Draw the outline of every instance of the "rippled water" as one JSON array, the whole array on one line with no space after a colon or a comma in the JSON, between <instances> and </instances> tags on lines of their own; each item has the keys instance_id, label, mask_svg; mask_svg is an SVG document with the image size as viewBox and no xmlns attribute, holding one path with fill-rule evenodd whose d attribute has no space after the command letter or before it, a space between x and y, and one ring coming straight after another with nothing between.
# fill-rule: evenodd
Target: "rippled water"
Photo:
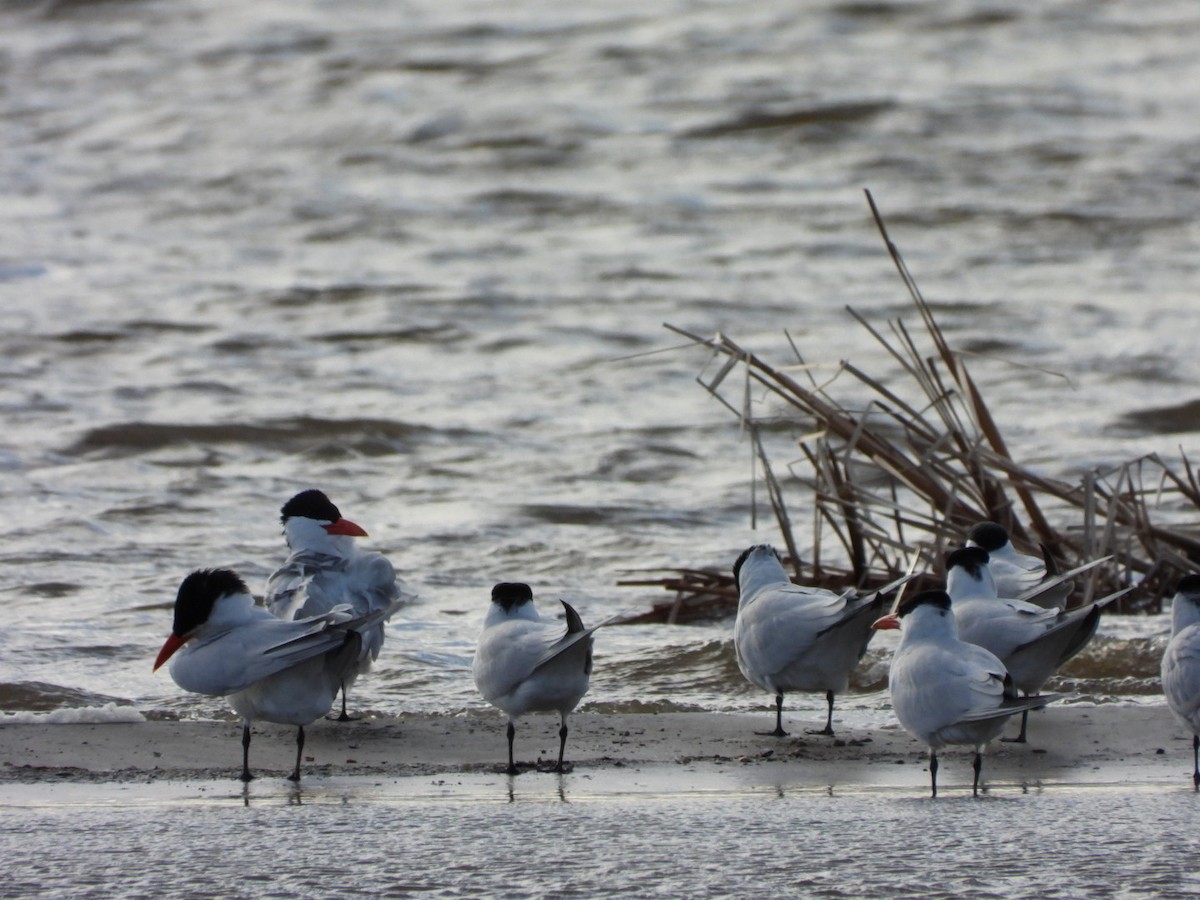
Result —
<instances>
[{"instance_id":1,"label":"rippled water","mask_svg":"<svg viewBox=\"0 0 1200 900\"><path fill-rule=\"evenodd\" d=\"M7 808L0 839L11 841L13 870L6 895L98 897L324 896L537 897L651 896L693 897L864 896L954 898L1186 897L1200 889L1192 861L1194 844L1177 826L1194 815L1196 798L1187 790L1114 786L994 794L932 802L881 790L802 791L787 785L721 785L707 791L668 789L631 778L624 789L600 795L590 790L585 779L518 781L511 795L502 778L374 788L367 796L344 783L311 790L279 789L247 799L220 789L201 795L181 785L177 797L148 799L130 787L79 803L64 786L37 802Z\"/></svg>"},{"instance_id":2,"label":"rippled water","mask_svg":"<svg viewBox=\"0 0 1200 900\"><path fill-rule=\"evenodd\" d=\"M891 371L845 304L878 322L910 311L868 216L861 189L869 186L952 341L981 355L971 363L1017 456L1059 476L1152 451L1195 450L1200 192L1199 14L1190 3L781 2L417 3L79 1L5 4L0 10L0 174L7 189L0 210L0 498L6 524L0 557L6 624L0 635L0 708L39 711L115 700L149 710L224 715L220 701L198 703L150 670L181 577L196 566L234 565L258 588L283 554L277 508L300 487L323 486L424 597L395 620L378 669L355 689L362 709L453 710L478 703L466 668L491 584L525 579L547 605L564 596L591 619L661 599L652 591L615 585L629 569L730 564L746 543L775 537L751 528L748 451L731 419L693 382L707 358L677 346L664 321L705 334L718 330L785 360L787 328L810 359ZM723 709L765 702L736 675L727 622L700 626L613 628L601 633L591 702ZM1114 625L1068 676L1081 693L1152 695L1164 621ZM886 643L868 661L851 704L878 705Z\"/></svg>"}]
</instances>

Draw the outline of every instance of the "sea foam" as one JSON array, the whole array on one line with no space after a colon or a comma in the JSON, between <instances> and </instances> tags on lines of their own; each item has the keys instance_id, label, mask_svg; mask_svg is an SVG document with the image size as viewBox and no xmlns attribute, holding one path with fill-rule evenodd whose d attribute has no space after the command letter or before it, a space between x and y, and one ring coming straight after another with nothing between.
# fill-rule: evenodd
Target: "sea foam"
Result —
<instances>
[{"instance_id":1,"label":"sea foam","mask_svg":"<svg viewBox=\"0 0 1200 900\"><path fill-rule=\"evenodd\" d=\"M135 708L130 706L120 706L111 702L98 707L63 708L47 712L20 711L16 712L0 712L0 724L100 724L145 722L145 716Z\"/></svg>"}]
</instances>

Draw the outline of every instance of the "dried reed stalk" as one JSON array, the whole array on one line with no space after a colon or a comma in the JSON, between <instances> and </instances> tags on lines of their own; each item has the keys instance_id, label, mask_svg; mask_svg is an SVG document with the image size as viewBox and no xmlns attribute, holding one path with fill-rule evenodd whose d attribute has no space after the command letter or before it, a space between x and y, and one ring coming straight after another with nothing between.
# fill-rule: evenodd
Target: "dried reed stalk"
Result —
<instances>
[{"instance_id":1,"label":"dried reed stalk","mask_svg":"<svg viewBox=\"0 0 1200 900\"><path fill-rule=\"evenodd\" d=\"M939 579L941 558L948 548L962 544L971 526L987 518L1007 527L1015 543L1034 553L1039 542L1067 569L1109 554L1113 559L1090 570L1074 587L1077 602L1133 586L1118 606L1125 611L1158 609L1181 575L1198 569L1200 538L1197 529L1156 522L1155 513L1170 508L1190 514L1200 510L1200 480L1181 450L1181 472L1155 453L1103 471L1091 471L1075 485L1038 474L1015 461L963 358L950 345L889 234L869 191L866 198L887 250L919 314L933 353L924 352L902 321L891 322L885 334L852 309L847 312L870 333L916 387L918 400L906 400L904 386L887 384L845 361L830 380L818 384L791 337L786 338L808 381L791 376L794 366L776 367L723 334L705 338L668 324L666 328L709 350L722 363L713 376L696 380L737 418L750 438L772 510L798 578L836 590L878 587L913 567ZM805 434L799 441L807 471L794 473L814 510L815 536L804 574L782 485L774 472L749 402L753 385L765 389L789 408ZM676 621L729 614L736 606L736 591L730 574L689 568L662 577L620 581L622 585L660 586L675 593L675 599L638 618ZM838 399L833 392L844 377L867 389L873 398L857 411ZM844 552L845 564L830 563L819 547L827 530ZM728 376L740 371L743 381L736 404L726 397Z\"/></svg>"}]
</instances>

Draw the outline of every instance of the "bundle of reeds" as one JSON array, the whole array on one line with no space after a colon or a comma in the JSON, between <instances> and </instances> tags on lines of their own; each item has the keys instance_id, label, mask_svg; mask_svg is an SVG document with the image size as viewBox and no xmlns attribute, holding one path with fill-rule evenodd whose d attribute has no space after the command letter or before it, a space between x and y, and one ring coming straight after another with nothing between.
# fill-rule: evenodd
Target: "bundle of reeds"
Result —
<instances>
[{"instance_id":1,"label":"bundle of reeds","mask_svg":"<svg viewBox=\"0 0 1200 900\"><path fill-rule=\"evenodd\" d=\"M768 501L799 580L837 590L874 588L910 570L938 580L944 550L963 544L972 525L988 519L1006 527L1018 547L1037 553L1039 545L1065 570L1108 556L1076 580L1071 603L1080 603L1123 588L1131 588L1116 607L1123 611L1158 610L1180 576L1200 569L1200 526L1156 523L1155 512L1167 506L1200 511L1200 482L1183 452L1176 466L1157 455L1143 456L1103 471L1093 469L1074 484L1037 473L1015 461L961 355L950 346L885 226L869 191L866 196L883 241L922 321L931 349L923 351L903 321L891 321L884 333L850 308L848 312L904 371L906 384L887 384L848 362L839 363L835 376L818 384L791 337L787 339L794 358L780 368L722 334L706 338L668 324L667 328L712 352L700 384L738 419L753 446ZM730 614L736 607L736 590L728 571L670 570L663 576L621 580L624 585L661 586L675 595L639 619L677 621ZM795 475L805 494L797 501L786 498L762 439L764 427L777 427L778 417L759 422L751 412L750 388L757 385L779 399L803 435L798 441L807 470ZM813 544L806 554L796 546L789 501L814 512ZM822 550L828 529L845 558L831 560ZM854 399L853 405L837 396L842 385Z\"/></svg>"}]
</instances>

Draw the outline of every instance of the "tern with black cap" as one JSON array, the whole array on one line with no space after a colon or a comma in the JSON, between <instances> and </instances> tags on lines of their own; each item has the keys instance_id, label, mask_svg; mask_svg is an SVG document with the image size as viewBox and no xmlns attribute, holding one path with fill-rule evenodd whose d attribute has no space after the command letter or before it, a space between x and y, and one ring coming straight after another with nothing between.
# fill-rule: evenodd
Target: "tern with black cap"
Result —
<instances>
[{"instance_id":1,"label":"tern with black cap","mask_svg":"<svg viewBox=\"0 0 1200 900\"><path fill-rule=\"evenodd\" d=\"M298 782L305 738L304 727L329 712L348 670L356 664L365 633L393 612L395 605L357 617L344 605L321 615L292 621L281 620L256 604L242 578L228 569L205 569L192 572L181 582L175 603L172 632L163 645L154 664L155 671L169 661L171 676L182 689L203 695L224 696L244 720L242 781L252 780L248 762L252 723L259 720L297 726L297 756L290 779Z\"/></svg>"},{"instance_id":2,"label":"tern with black cap","mask_svg":"<svg viewBox=\"0 0 1200 900\"><path fill-rule=\"evenodd\" d=\"M278 617L287 620L321 615L339 605L348 605L356 615L362 616L412 600L414 596L404 591L391 562L380 553L359 550L354 539L367 536L367 532L355 522L345 518L324 492L309 488L293 496L281 509L280 517L290 554L286 562L269 577L265 593L265 607ZM385 639L385 624L380 621L363 633L358 659L347 671L341 686L342 702L339 720L348 721L346 691L377 660Z\"/></svg>"},{"instance_id":3,"label":"tern with black cap","mask_svg":"<svg viewBox=\"0 0 1200 900\"><path fill-rule=\"evenodd\" d=\"M588 690L593 661L593 633L606 622L587 629L574 607L562 600L567 626L541 618L535 606L530 585L517 582L505 582L494 585L473 661L473 674L476 687L486 701L507 714L508 772L512 776L519 772L514 760L515 720L530 712L558 712L560 719L558 760L552 771L563 772L568 717Z\"/></svg>"},{"instance_id":4,"label":"tern with black cap","mask_svg":"<svg viewBox=\"0 0 1200 900\"><path fill-rule=\"evenodd\" d=\"M889 670L889 687L893 708L902 727L928 747L932 797L937 797L938 750L952 744L973 746L973 795L979 795L983 747L1002 732L1005 722L1016 713L1046 705L1053 696L1020 697L1002 662L991 652L960 639L949 595L944 591L924 591L902 601L897 611L874 622L875 629L901 629L901 637Z\"/></svg>"}]
</instances>

